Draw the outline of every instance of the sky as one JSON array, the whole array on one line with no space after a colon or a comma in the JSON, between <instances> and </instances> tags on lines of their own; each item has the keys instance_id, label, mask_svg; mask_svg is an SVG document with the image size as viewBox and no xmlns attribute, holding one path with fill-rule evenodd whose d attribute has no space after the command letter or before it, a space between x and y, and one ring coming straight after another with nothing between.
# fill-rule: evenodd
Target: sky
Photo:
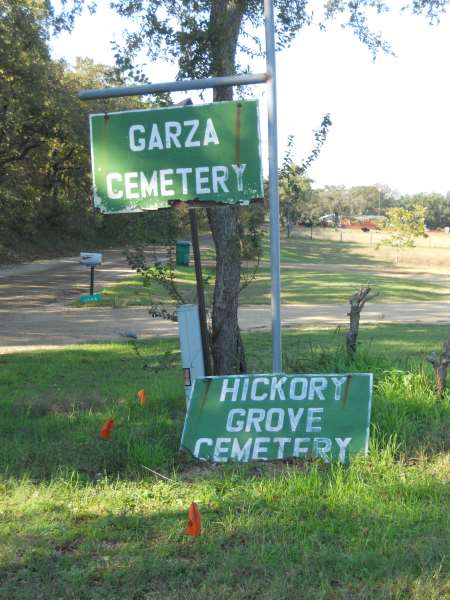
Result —
<instances>
[{"instance_id":1,"label":"sky","mask_svg":"<svg viewBox=\"0 0 450 600\"><path fill-rule=\"evenodd\" d=\"M348 186L382 184L401 194L450 191L449 147L450 133L449 103L450 95L450 15L443 15L440 25L430 26L425 18L389 13L376 16L371 21L375 30L380 30L396 55L381 54L373 61L370 51L349 31L333 23L325 33L314 28L301 30L291 48L277 53L277 88L279 161L281 165L289 134L294 136L294 159L298 164L309 154L314 144L314 129L318 128L324 115L329 112L333 123L321 153L308 172L316 187L327 185L343 185ZM110 64L114 62L110 40L119 40L126 23L108 9L106 0L100 0L97 14L79 16L73 34L62 34L52 42L52 55L74 63L76 56L89 57L100 63ZM267 158L267 124L264 86L251 86L251 95L260 99L263 157ZM148 65L151 82L174 80L177 65L160 64ZM260 61L252 66L252 72L264 72L264 63ZM174 99L179 100L188 94L178 94ZM206 93L203 102L209 101L212 97ZM201 101L190 92L194 102Z\"/></svg>"}]
</instances>

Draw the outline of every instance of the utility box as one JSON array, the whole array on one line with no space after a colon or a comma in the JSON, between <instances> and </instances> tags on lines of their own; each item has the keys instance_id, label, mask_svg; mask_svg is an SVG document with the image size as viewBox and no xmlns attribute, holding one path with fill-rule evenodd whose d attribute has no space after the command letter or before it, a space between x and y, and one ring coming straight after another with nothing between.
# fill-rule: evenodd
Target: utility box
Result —
<instances>
[{"instance_id":1,"label":"utility box","mask_svg":"<svg viewBox=\"0 0 450 600\"><path fill-rule=\"evenodd\" d=\"M193 304L186 304L181 306L177 310L181 353L186 402L188 408L190 399L194 379L205 376L204 362L198 306Z\"/></svg>"},{"instance_id":2,"label":"utility box","mask_svg":"<svg viewBox=\"0 0 450 600\"><path fill-rule=\"evenodd\" d=\"M93 267L101 264L102 262L102 253L82 252L80 254L80 264L84 265L88 267Z\"/></svg>"},{"instance_id":3,"label":"utility box","mask_svg":"<svg viewBox=\"0 0 450 600\"><path fill-rule=\"evenodd\" d=\"M190 251L191 243L188 241L176 241L176 264L183 266L189 266Z\"/></svg>"}]
</instances>

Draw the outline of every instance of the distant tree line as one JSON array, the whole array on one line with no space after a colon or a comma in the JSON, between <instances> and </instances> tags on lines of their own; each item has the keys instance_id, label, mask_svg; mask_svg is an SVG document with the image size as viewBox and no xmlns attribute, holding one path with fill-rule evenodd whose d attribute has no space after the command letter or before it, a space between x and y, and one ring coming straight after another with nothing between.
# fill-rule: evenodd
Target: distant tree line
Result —
<instances>
[{"instance_id":1,"label":"distant tree line","mask_svg":"<svg viewBox=\"0 0 450 600\"><path fill-rule=\"evenodd\" d=\"M280 208L282 225L287 229L296 224L311 226L318 225L322 216L329 215L338 225L340 218L346 217L350 218L367 215L377 215L386 216L388 209L397 208L411 209L417 205L426 209L425 216L425 223L428 228L433 229L450 227L450 192L444 195L437 193L423 193L411 195L401 195L384 185L358 186L351 187L339 186L327 186L319 188L313 186L314 182L306 176L297 175L299 167L292 163L282 167L280 171Z\"/></svg>"},{"instance_id":2,"label":"distant tree line","mask_svg":"<svg viewBox=\"0 0 450 600\"><path fill-rule=\"evenodd\" d=\"M117 69L96 64L91 59L78 59L72 67L62 61L51 60L49 49L49 40L57 25L48 2L24 2L20 0L0 0L0 261L33 254L33 249L63 251L82 242L88 245L119 244L142 239L155 240L176 235L179 216L167 211L143 215L118 215L105 218L93 211L91 200L91 186L88 117L89 113L150 106L138 99L120 99L83 103L78 98L78 91L82 89L125 84ZM167 97L161 97L159 103L167 103Z\"/></svg>"},{"instance_id":3,"label":"distant tree line","mask_svg":"<svg viewBox=\"0 0 450 600\"><path fill-rule=\"evenodd\" d=\"M450 227L450 192L445 195L437 193L423 193L412 195L402 196L399 200L399 205L406 208L411 208L416 205L422 206L426 209L425 218L425 223L428 228L433 229Z\"/></svg>"}]
</instances>

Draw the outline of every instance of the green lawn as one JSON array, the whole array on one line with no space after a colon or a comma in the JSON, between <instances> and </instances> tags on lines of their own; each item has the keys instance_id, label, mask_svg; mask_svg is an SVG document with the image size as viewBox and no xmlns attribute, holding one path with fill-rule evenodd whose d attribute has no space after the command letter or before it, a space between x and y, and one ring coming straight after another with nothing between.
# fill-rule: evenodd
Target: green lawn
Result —
<instances>
[{"instance_id":1,"label":"green lawn","mask_svg":"<svg viewBox=\"0 0 450 600\"><path fill-rule=\"evenodd\" d=\"M362 266L366 265L379 266L381 270L385 266L392 267L392 263L373 252L373 247L349 241L340 242L336 239L323 238L324 230L313 230L313 239L309 238L305 230L297 230L291 238L282 237L280 244L280 256L281 262L318 264L345 265L355 265ZM263 257L268 261L270 256L270 247L268 238L266 238L263 245L264 251Z\"/></svg>"},{"instance_id":2,"label":"green lawn","mask_svg":"<svg viewBox=\"0 0 450 600\"><path fill-rule=\"evenodd\" d=\"M281 300L283 304L324 304L347 303L351 295L357 291L361 285L369 285L379 294L376 301L381 303L400 302L419 302L436 300L441 301L450 298L450 290L434 284L420 282L416 280L370 274L352 273L328 273L320 271L285 268L281 266ZM270 304L270 289L271 281L270 270L263 268L258 272L256 280L242 292L240 300L242 304Z\"/></svg>"},{"instance_id":3,"label":"green lawn","mask_svg":"<svg viewBox=\"0 0 450 600\"><path fill-rule=\"evenodd\" d=\"M340 230L317 228L313 229L313 238L311 239L309 229L300 227L295 229L291 237L287 238L284 232L281 236L280 245L280 258L282 263L300 263L321 264L329 264L341 266L363 266L368 265L382 268L394 266L392 260L388 260L386 256L375 249L377 241L377 235L373 234L372 239L373 245L369 244L370 234L363 237L364 242L344 240L352 235L349 231L342 230L344 241L339 241ZM270 243L268 230L266 231L262 242L263 250L262 259L268 261L270 257ZM202 259L211 260L215 257L212 241L209 247L202 249Z\"/></svg>"},{"instance_id":4,"label":"green lawn","mask_svg":"<svg viewBox=\"0 0 450 600\"><path fill-rule=\"evenodd\" d=\"M407 277L383 274L387 267L392 270L394 266L378 257L372 248L355 243L316 238L311 240L303 235L281 240L281 299L283 304L322 304L347 303L350 296L362 285L370 285L378 292L377 303L442 301L450 299L450 288L428 282L421 281L419 277ZM155 283L150 287L143 287L141 277L136 275L128 278L102 291L102 301L97 304L75 304L86 307L104 306L123 307L136 305L163 304L172 304L165 290ZM269 259L269 244L266 238L263 243L263 259L253 282L242 290L240 304L270 304L271 282ZM190 267L176 266L175 277L177 287L187 302L196 302L195 273L192 260ZM207 248L202 251L203 273L208 280L206 288L207 305L211 303L214 283L215 271L213 267L214 249ZM253 274L253 264L243 264L243 281ZM324 270L324 265L330 265L330 271ZM345 272L335 272L340 266Z\"/></svg>"},{"instance_id":5,"label":"green lawn","mask_svg":"<svg viewBox=\"0 0 450 600\"><path fill-rule=\"evenodd\" d=\"M378 275L371 273L341 273L317 271L308 269L298 269L281 265L281 298L283 304L324 304L347 303L350 296L362 285L370 284L379 294L376 301L382 303L403 302L444 301L450 299L450 289L438 285L400 277ZM104 306L123 307L137 305L149 305L152 301L156 303L171 304L172 302L165 291L158 284L152 284L151 288L143 286L140 276L133 276L102 291L102 301L94 306ZM270 269L263 265L259 270L254 281L241 292L240 304L270 304L271 284ZM196 296L194 266L190 267L177 267L175 272L177 285L187 302L195 302ZM211 276L206 289L207 301L211 301L214 282L214 271L207 267L203 269L204 276Z\"/></svg>"},{"instance_id":6,"label":"green lawn","mask_svg":"<svg viewBox=\"0 0 450 600\"><path fill-rule=\"evenodd\" d=\"M128 278L101 291L102 296L102 300L97 303L83 304L79 302L74 303L78 306L93 308L97 306L110 306L118 308L143 305L148 307L153 300L156 303L173 304L167 293L161 286L154 284L150 287L143 287L142 278L138 275L128 277ZM176 281L177 287L187 303L196 302L196 291L194 267L188 267L178 266L176 269ZM212 286L206 285L206 293L210 292L212 295ZM204 276L208 275L208 269L204 269Z\"/></svg>"},{"instance_id":7,"label":"green lawn","mask_svg":"<svg viewBox=\"0 0 450 600\"><path fill-rule=\"evenodd\" d=\"M33 352L0 356L0 598L9 600L96 599L221 600L267 599L350 600L441 600L450 597L448 554L449 543L450 394L440 401L434 394L431 368L422 365L422 356L449 338L449 326L388 325L364 328L356 364L348 364L342 349L342 333L332 330L289 331L284 335L285 371L374 370L375 384L370 457L354 460L350 466L325 465L317 461L216 466L199 464L177 450L184 416L184 401L176 340L138 342L139 358L132 343L81 345L58 351ZM245 336L252 371L270 371L270 334L254 333ZM190 502L197 501L203 518L203 536L191 540L183 534ZM98 433L103 421L113 415L117 424L110 441L101 440ZM145 386L148 400L143 408L136 402L136 391ZM142 463L173 479L167 482L144 471Z\"/></svg>"}]
</instances>

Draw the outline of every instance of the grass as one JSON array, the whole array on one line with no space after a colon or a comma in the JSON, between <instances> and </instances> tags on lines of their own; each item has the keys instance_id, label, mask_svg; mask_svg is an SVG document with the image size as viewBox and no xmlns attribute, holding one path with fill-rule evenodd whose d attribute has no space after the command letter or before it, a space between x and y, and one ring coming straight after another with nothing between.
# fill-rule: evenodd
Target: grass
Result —
<instances>
[{"instance_id":1,"label":"grass","mask_svg":"<svg viewBox=\"0 0 450 600\"><path fill-rule=\"evenodd\" d=\"M294 237L282 240L281 251L281 299L284 304L324 304L347 303L350 296L362 285L370 284L378 293L377 302L385 303L402 302L444 301L449 299L449 287L422 279L420 272L405 276L400 269L396 274L395 267L389 259L385 248L378 250L364 242L367 235L360 232L342 230L349 240L341 243L336 237L339 233L317 228L311 241L303 231L297 231ZM173 304L166 292L156 284L144 288L140 276L133 276L102 290L102 302L93 304L74 303L78 307L106 306L121 307L155 304ZM270 304L271 273L269 263L269 244L267 238L263 244L263 259L253 282L241 292L240 304ZM191 260L191 267L176 266L175 277L177 287L187 302L196 302L195 271ZM210 279L206 289L207 303L211 303L215 273L213 266L214 252L210 246L202 250L203 274ZM411 249L415 256L411 259L416 267L421 266L420 255L428 249ZM253 272L253 264L244 264L243 271L248 278ZM442 260L450 247L432 251ZM432 271L427 267L426 276Z\"/></svg>"},{"instance_id":2,"label":"grass","mask_svg":"<svg viewBox=\"0 0 450 600\"><path fill-rule=\"evenodd\" d=\"M73 305L83 307L109 306L117 308L123 308L129 306L148 306L153 302L157 303L170 304L174 303L163 288L155 283L152 287L143 287L142 278L138 275L134 275L101 291L102 299L99 303L85 305L77 300ZM195 302L196 297L195 276L194 267L177 266L176 271L176 281L177 287L187 303L191 302ZM204 275L208 275L208 269L204 269Z\"/></svg>"},{"instance_id":3,"label":"grass","mask_svg":"<svg viewBox=\"0 0 450 600\"><path fill-rule=\"evenodd\" d=\"M330 304L347 303L350 296L362 285L371 285L379 294L376 301L381 303L402 302L444 301L449 299L449 288L439 285L414 279L392 276L382 276L374 273L344 272L327 272L281 265L281 299L283 304ZM102 301L94 305L103 306L122 307L142 305L148 305L152 303L173 304L164 289L156 283L144 288L140 276L133 276L102 291ZM260 266L254 281L241 292L240 304L270 304L271 275L268 266ZM179 290L188 302L195 302L196 295L194 267L177 266L175 273L175 279ZM208 267L203 267L203 274L210 277L206 294L211 302L214 282L214 270ZM88 306L77 302L77 306Z\"/></svg>"},{"instance_id":4,"label":"grass","mask_svg":"<svg viewBox=\"0 0 450 600\"><path fill-rule=\"evenodd\" d=\"M177 451L185 408L176 340L139 342L140 359L132 343L83 345L59 351L21 353L1 357L0 414L0 598L11 600L46 599L201 600L217 599L400 600L441 600L450 597L448 558L449 542L449 485L450 396L440 400L434 395L431 369L421 364L421 354L438 348L449 333L439 326L390 325L364 328L356 364L350 365L340 349L341 333L331 330L288 331L284 337L286 371L374 370L375 388L370 457L354 460L350 466L325 465L316 461L218 466L201 465ZM250 366L253 371L270 370L270 334L255 333L246 335ZM203 520L204 535L193 540L184 535L188 505L198 501ZM101 440L97 434L104 420L113 414L117 424L110 441ZM172 482L156 478L141 468L142 463L168 475ZM145 386L148 400L144 408L138 405L135 392Z\"/></svg>"},{"instance_id":5,"label":"grass","mask_svg":"<svg viewBox=\"0 0 450 600\"><path fill-rule=\"evenodd\" d=\"M287 248L291 256L297 254L304 257L304 262L323 262L327 264L346 264L361 265L365 264L395 266L396 258L396 249L385 245L378 246L380 242L388 237L384 232L363 233L359 230L342 229L336 230L332 229L314 228L313 233L313 240L310 240L310 233L308 229L298 228L289 240L285 238L281 240L281 251L283 259L283 248ZM420 238L416 240L415 247L402 250L399 256L400 262L399 266L414 270L422 270L426 272L448 272L448 266L450 259L450 235L440 232L430 232L428 238Z\"/></svg>"},{"instance_id":6,"label":"grass","mask_svg":"<svg viewBox=\"0 0 450 600\"><path fill-rule=\"evenodd\" d=\"M350 296L362 285L370 284L379 294L376 301L381 303L404 302L444 301L449 299L449 289L435 284L420 282L416 280L357 273L327 273L311 270L281 269L281 299L283 304L330 304L347 303ZM122 307L137 305L147 305L151 302L168 304L173 303L158 285L146 289L138 277L134 277L102 291L103 298L99 305ZM270 305L270 295L271 277L269 269L263 267L259 269L255 280L241 292L240 304ZM176 278L181 293L190 301L195 302L195 275L193 267L189 272L187 267L177 267ZM212 270L204 269L204 273L211 276L209 291L211 296L214 281Z\"/></svg>"},{"instance_id":7,"label":"grass","mask_svg":"<svg viewBox=\"0 0 450 600\"><path fill-rule=\"evenodd\" d=\"M340 232L335 232L330 230L314 229L312 240L309 236L308 230L295 230L291 238L281 238L280 258L281 262L314 264L339 265L359 265L364 266L369 265L382 266L391 266L391 262L385 255L381 257L379 252L375 252L373 247L365 243L365 239L347 235L344 241L340 241ZM263 247L265 260L269 260L270 254L269 241L266 237ZM346 236L343 229L342 234Z\"/></svg>"},{"instance_id":8,"label":"grass","mask_svg":"<svg viewBox=\"0 0 450 600\"><path fill-rule=\"evenodd\" d=\"M347 303L351 295L363 285L369 284L379 295L375 301L383 303L398 302L441 301L449 298L449 290L438 285L420 282L416 280L382 276L374 274L348 273L325 273L320 271L285 268L281 268L281 300L283 304L330 304ZM271 278L269 269L262 268L258 273L256 280L242 292L240 300L241 304L270 304L270 294Z\"/></svg>"}]
</instances>

